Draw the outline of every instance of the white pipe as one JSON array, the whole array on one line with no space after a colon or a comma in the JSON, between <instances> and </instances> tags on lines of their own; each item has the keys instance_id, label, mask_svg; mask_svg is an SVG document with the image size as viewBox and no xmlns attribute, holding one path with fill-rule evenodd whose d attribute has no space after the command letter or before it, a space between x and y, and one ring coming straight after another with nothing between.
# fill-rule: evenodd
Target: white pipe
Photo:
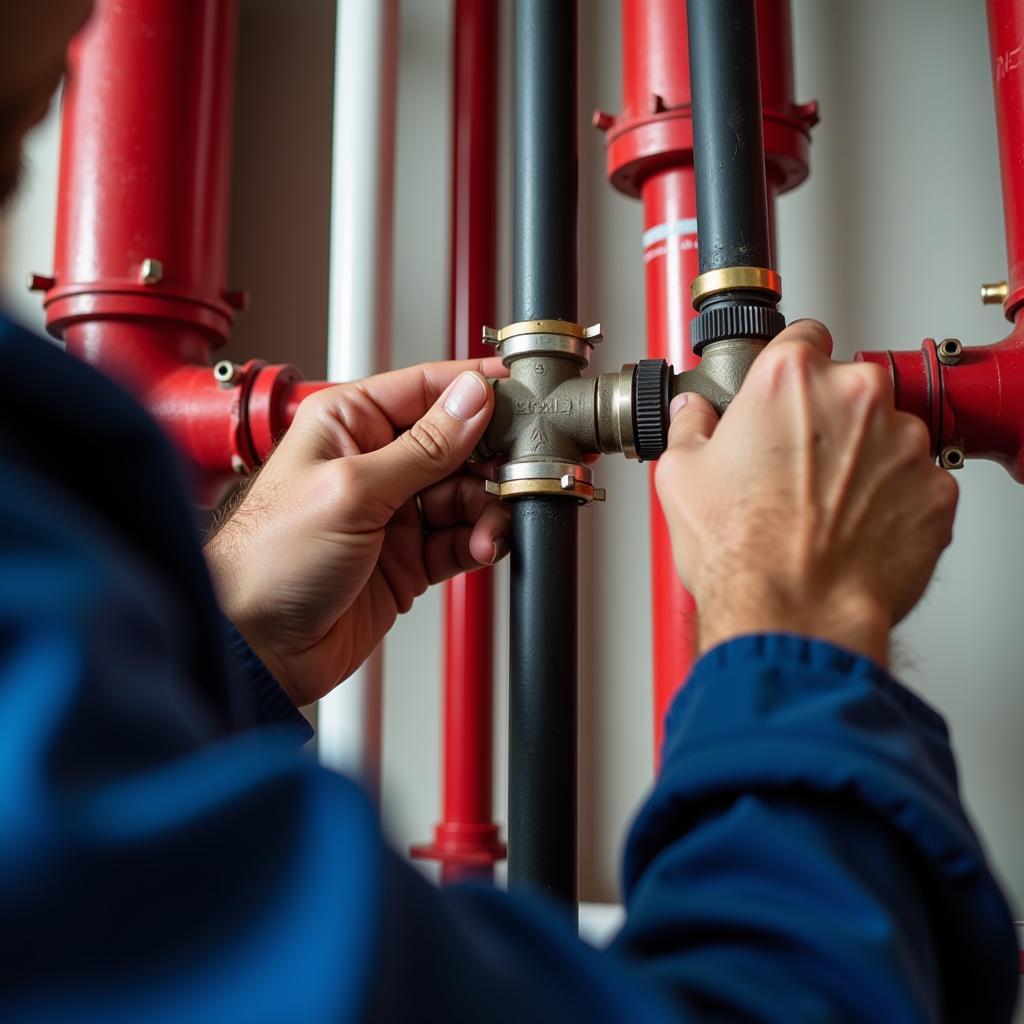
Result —
<instances>
[{"instance_id":1,"label":"white pipe","mask_svg":"<svg viewBox=\"0 0 1024 1024\"><path fill-rule=\"evenodd\" d=\"M357 379L386 370L390 364L394 185L397 67L398 0L337 0L331 206L328 379L339 382ZM380 771L382 700L382 658L380 649L352 676L320 702L318 712L318 750L322 763L363 780L371 791L377 792Z\"/></svg>"}]
</instances>

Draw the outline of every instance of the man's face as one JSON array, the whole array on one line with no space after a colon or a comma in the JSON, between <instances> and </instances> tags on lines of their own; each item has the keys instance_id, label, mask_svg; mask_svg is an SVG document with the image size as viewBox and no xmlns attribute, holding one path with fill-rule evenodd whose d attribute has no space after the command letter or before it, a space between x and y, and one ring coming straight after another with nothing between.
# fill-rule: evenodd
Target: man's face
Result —
<instances>
[{"instance_id":1,"label":"man's face","mask_svg":"<svg viewBox=\"0 0 1024 1024\"><path fill-rule=\"evenodd\" d=\"M44 117L64 70L67 45L72 37L88 18L93 5L92 0L1 0L0 5L0 204L10 197L16 186L22 158L21 152L24 134Z\"/></svg>"}]
</instances>

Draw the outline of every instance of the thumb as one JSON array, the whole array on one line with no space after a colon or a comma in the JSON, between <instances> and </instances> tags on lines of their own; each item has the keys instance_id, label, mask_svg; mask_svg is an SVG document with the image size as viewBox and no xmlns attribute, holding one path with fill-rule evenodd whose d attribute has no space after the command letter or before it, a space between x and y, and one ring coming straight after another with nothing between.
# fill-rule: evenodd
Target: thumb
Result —
<instances>
[{"instance_id":1,"label":"thumb","mask_svg":"<svg viewBox=\"0 0 1024 1024\"><path fill-rule=\"evenodd\" d=\"M718 422L719 417L712 405L700 395L693 393L683 393L673 399L669 408L670 422L667 440L667 450L677 447L690 445L698 441L706 441L712 434Z\"/></svg>"},{"instance_id":2,"label":"thumb","mask_svg":"<svg viewBox=\"0 0 1024 1024\"><path fill-rule=\"evenodd\" d=\"M467 370L456 378L427 411L412 427L389 444L375 452L360 456L367 494L375 501L381 501L396 509L418 492L450 475L465 463L488 425L493 407L493 392L489 381L479 373Z\"/></svg>"}]
</instances>

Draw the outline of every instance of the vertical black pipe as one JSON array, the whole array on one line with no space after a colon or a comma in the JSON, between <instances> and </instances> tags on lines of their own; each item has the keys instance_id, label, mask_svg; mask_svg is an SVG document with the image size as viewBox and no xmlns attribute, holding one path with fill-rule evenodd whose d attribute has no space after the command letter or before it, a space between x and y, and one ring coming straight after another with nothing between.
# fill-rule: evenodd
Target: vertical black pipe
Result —
<instances>
[{"instance_id":1,"label":"vertical black pipe","mask_svg":"<svg viewBox=\"0 0 1024 1024\"><path fill-rule=\"evenodd\" d=\"M772 267L764 153L756 25L755 0L687 0L687 18L690 64L700 273L727 267Z\"/></svg>"},{"instance_id":2,"label":"vertical black pipe","mask_svg":"<svg viewBox=\"0 0 1024 1024\"><path fill-rule=\"evenodd\" d=\"M511 503L512 525L510 615L508 874L510 887L535 889L574 907L578 898L578 791L577 766L578 634L578 505L569 497L520 498ZM517 0L515 46L513 320L577 318L577 133L576 0Z\"/></svg>"},{"instance_id":3,"label":"vertical black pipe","mask_svg":"<svg viewBox=\"0 0 1024 1024\"><path fill-rule=\"evenodd\" d=\"M513 531L511 556L509 727L508 875L510 887L531 887L574 906L577 900L578 820L577 737L578 609L578 509L574 501L555 497L520 499L513 504Z\"/></svg>"},{"instance_id":4,"label":"vertical black pipe","mask_svg":"<svg viewBox=\"0 0 1024 1024\"><path fill-rule=\"evenodd\" d=\"M513 320L558 319L577 321L577 204L578 190L576 0L517 0L515 25L514 104Z\"/></svg>"}]
</instances>

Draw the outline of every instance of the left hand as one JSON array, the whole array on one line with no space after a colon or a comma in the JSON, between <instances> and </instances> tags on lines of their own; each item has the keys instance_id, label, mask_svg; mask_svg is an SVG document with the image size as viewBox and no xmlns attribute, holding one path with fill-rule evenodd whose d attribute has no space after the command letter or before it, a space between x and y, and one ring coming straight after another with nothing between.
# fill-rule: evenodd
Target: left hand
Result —
<instances>
[{"instance_id":1,"label":"left hand","mask_svg":"<svg viewBox=\"0 0 1024 1024\"><path fill-rule=\"evenodd\" d=\"M494 392L485 377L506 375L498 359L420 365L323 390L304 400L290 429L231 515L206 544L207 559L222 608L298 706L320 698L361 664L395 622L431 584L496 561L507 552L508 511L484 489L486 469L465 464L491 418Z\"/></svg>"}]
</instances>

